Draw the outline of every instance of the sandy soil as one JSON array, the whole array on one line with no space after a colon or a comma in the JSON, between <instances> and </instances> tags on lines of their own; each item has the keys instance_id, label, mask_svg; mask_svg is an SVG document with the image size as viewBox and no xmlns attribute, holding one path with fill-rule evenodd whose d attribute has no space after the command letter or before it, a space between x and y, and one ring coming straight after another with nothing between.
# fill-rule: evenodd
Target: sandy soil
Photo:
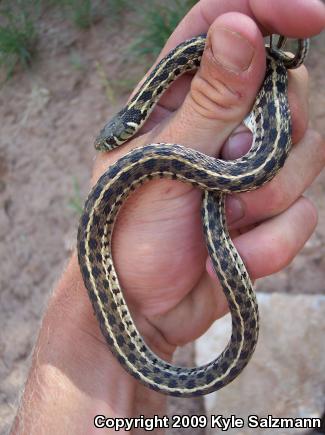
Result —
<instances>
[{"instance_id":1,"label":"sandy soil","mask_svg":"<svg viewBox=\"0 0 325 435\"><path fill-rule=\"evenodd\" d=\"M41 318L50 293L75 243L78 215L69 205L70 199L77 196L73 185L78 182L82 198L86 195L94 152L92 146L93 137L107 119L125 99L126 92L121 91L130 78L117 81L119 71L126 70L125 61L112 47L123 46L129 42L126 31L115 35L110 28L109 37L105 23L101 23L91 30L83 34L55 19L50 23L44 24L39 59L28 74L19 74L0 91L1 138L0 143L0 312L0 432L4 434L14 416L19 395L25 380L29 363L28 359L33 347ZM302 252L286 270L261 282L258 287L266 291L275 291L302 293L320 293L324 291L325 273L325 205L324 201L325 179L324 173L309 190L308 195L318 204L320 216L319 224L313 237ZM313 125L325 135L325 75L325 34L313 42L312 52L308 62L311 73L311 104ZM102 71L106 72L110 82L103 82ZM140 76L141 70L138 66L134 83ZM109 103L104 91L111 93ZM112 94L116 84L119 90Z\"/></svg>"}]
</instances>

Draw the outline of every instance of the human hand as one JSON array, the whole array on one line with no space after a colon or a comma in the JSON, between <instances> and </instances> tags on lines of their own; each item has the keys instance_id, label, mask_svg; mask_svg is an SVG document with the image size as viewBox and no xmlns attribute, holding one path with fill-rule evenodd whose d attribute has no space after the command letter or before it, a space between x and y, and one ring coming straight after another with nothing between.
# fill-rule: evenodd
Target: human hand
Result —
<instances>
[{"instance_id":1,"label":"human hand","mask_svg":"<svg viewBox=\"0 0 325 435\"><path fill-rule=\"evenodd\" d=\"M188 37L205 32L211 27L207 46L200 69L194 78L188 75L180 78L164 96L143 129L143 134L112 153L97 155L94 182L115 161L131 148L154 142L176 142L214 156L232 159L244 154L249 148L251 136L238 126L250 108L263 78L265 65L264 45L261 33L273 32L288 36L307 37L319 33L325 25L325 9L321 2L314 0L231 0L201 0L184 19L166 44L161 56ZM114 233L113 254L119 277L138 328L151 348L164 358L169 359L176 345L186 343L203 333L214 320L227 312L227 303L211 268L203 241L200 217L200 191L175 181L155 180L142 187L128 200L119 216ZM140 415L154 415L164 412L165 401L163 396L146 389L127 374L108 351L91 308L74 255L51 299L42 324L22 402L11 433L93 433L93 417L100 412L111 418ZM305 67L289 72L289 101L292 114L294 146L283 169L273 181L256 191L228 198L228 216L234 241L253 279L275 272L289 263L309 237L316 223L317 215L315 207L301 195L323 168L325 159L324 144L318 134L308 128L307 77ZM235 38L226 50L226 34ZM224 69L220 62L223 57L229 67ZM228 65L236 60L239 66ZM134 429L135 434L143 431Z\"/></svg>"},{"instance_id":2,"label":"human hand","mask_svg":"<svg viewBox=\"0 0 325 435\"><path fill-rule=\"evenodd\" d=\"M125 144L122 148L98 157L95 172L95 180L112 163L132 148L158 142L179 143L210 155L233 159L242 155L249 149L251 135L238 126L249 111L264 77L265 55L262 31L305 37L320 31L325 22L322 4L315 2L312 6L298 1L296 9L289 11L284 1L278 0L271 4L266 1L236 2L229 7L229 2L202 0L183 21L167 43L162 56L178 43L196 34L206 32L211 24L207 44L200 69L193 79L191 75L182 76L166 93L138 137ZM191 186L168 180L155 180L142 187L127 201L118 218L113 237L113 256L121 284L134 318L145 339L160 356L169 360L175 347L197 338L219 317L227 311L227 302L211 268L202 234L200 216L201 192ZM301 195L324 166L324 147L317 133L308 130L307 71L302 67L289 73L289 101L292 113L294 147L282 171L272 182L258 190L228 198L227 209L234 242L253 279L273 273L285 267L297 253L312 233L317 221L317 213L310 201Z\"/></svg>"}]
</instances>

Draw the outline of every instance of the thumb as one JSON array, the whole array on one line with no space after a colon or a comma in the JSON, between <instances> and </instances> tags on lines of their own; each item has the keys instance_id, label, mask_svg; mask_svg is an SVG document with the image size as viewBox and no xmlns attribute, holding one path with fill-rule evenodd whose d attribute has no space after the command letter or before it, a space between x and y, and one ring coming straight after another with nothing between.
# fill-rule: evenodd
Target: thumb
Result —
<instances>
[{"instance_id":1,"label":"thumb","mask_svg":"<svg viewBox=\"0 0 325 435\"><path fill-rule=\"evenodd\" d=\"M181 106L165 124L159 130L159 141L179 143L186 145L209 155L218 155L222 146L227 138L242 121L251 109L258 90L263 80L265 71L265 53L263 37L254 21L247 16L239 13L227 13L217 18L212 25L207 36L207 41L199 69L191 82L190 90ZM236 134L236 141L226 143L230 147L243 145ZM232 149L227 154L228 159L237 151Z\"/></svg>"}]
</instances>

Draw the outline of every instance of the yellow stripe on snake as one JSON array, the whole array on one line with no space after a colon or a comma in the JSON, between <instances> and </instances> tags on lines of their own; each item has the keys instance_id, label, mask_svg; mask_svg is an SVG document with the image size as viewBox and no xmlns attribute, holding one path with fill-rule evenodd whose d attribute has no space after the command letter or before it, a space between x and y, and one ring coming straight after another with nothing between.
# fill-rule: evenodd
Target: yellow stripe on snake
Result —
<instances>
[{"instance_id":1,"label":"yellow stripe on snake","mask_svg":"<svg viewBox=\"0 0 325 435\"><path fill-rule=\"evenodd\" d=\"M291 121L287 97L287 68L295 68L303 62L308 49L308 40L298 40L298 50L294 57L287 56L282 50L284 39L280 38L277 46L266 48L267 65L265 78L251 111L244 123L253 131L253 143L249 152L244 156L233 161L223 161L177 144L155 143L132 150L107 169L92 190L86 202L78 233L78 257L83 278L102 332L110 349L123 367L142 383L154 390L170 395L187 397L210 393L227 385L243 370L253 353L257 342L259 326L258 309L254 291L246 269L229 235L225 219L224 195L256 189L273 178L284 164L291 146ZM155 178L169 178L189 183L203 191L202 206L202 219L207 248L226 297L232 318L232 335L224 351L213 361L203 366L191 368L177 367L162 360L149 349L135 326L121 290L112 255L112 233L119 210L132 191L144 183ZM122 144L133 136L142 126L163 93L174 80L185 72L199 67L207 36L202 35L186 41L178 46L160 61L125 108L120 111L102 130L95 143L96 149L109 150Z\"/></svg>"}]
</instances>

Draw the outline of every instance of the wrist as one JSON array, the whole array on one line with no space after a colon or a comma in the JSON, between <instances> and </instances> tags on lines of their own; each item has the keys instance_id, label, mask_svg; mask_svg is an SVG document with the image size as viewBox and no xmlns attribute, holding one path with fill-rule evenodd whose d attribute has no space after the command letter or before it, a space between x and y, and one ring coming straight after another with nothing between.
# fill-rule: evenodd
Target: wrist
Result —
<instances>
[{"instance_id":1,"label":"wrist","mask_svg":"<svg viewBox=\"0 0 325 435\"><path fill-rule=\"evenodd\" d=\"M162 413L165 407L165 397L141 385L121 367L109 350L100 333L84 288L75 255L71 260L51 299L44 318L34 353L31 371L26 386L21 406L12 433L32 433L46 427L47 433L57 432L62 433L78 433L83 432L92 433L94 417L98 414L111 418L120 417L130 417L144 414L144 408L148 416ZM49 423L56 426L49 427ZM65 415L70 417L65 420Z\"/></svg>"}]
</instances>

